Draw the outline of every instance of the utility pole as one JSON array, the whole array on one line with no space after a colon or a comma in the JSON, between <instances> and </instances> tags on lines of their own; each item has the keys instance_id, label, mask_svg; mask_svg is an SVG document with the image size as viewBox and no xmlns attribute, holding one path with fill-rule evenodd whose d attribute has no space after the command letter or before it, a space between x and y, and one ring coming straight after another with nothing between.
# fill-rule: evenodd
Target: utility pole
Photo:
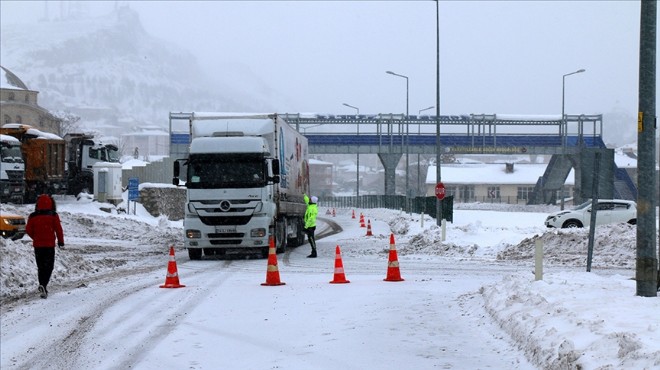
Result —
<instances>
[{"instance_id":1,"label":"utility pole","mask_svg":"<svg viewBox=\"0 0 660 370\"><path fill-rule=\"evenodd\" d=\"M436 0L436 183L441 183L441 150L440 127L440 65L439 32L439 0ZM437 215L436 219L438 227L442 225L443 215L443 209L442 200L436 198L436 211Z\"/></svg>"},{"instance_id":2,"label":"utility pole","mask_svg":"<svg viewBox=\"0 0 660 370\"><path fill-rule=\"evenodd\" d=\"M657 293L660 283L660 273L658 269L658 258L656 242L656 224L655 209L657 205L656 195L658 180L655 174L655 148L656 116L655 97L656 85L656 56L657 0L641 0L639 68L639 101L638 124L638 185L636 241L636 295L646 297L657 297Z\"/></svg>"}]
</instances>

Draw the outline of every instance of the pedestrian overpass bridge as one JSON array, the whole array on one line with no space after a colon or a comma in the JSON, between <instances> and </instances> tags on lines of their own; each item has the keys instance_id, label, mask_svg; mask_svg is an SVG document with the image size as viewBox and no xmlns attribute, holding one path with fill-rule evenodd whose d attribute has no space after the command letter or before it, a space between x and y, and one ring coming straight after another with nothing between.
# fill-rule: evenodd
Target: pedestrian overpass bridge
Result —
<instances>
[{"instance_id":1,"label":"pedestrian overpass bridge","mask_svg":"<svg viewBox=\"0 0 660 370\"><path fill-rule=\"evenodd\" d=\"M539 178L529 202L533 204L553 203L572 169L575 169L575 190L572 196L578 201L592 196L593 171L597 158L599 162L599 197L610 198L637 199L636 187L626 171L615 166L613 149L607 149L602 139L602 115L565 115L563 121L560 115L552 116L488 115L482 114L448 116L406 116L401 114L347 115L283 114L284 118L308 139L310 154L378 154L385 171L385 194L394 194L395 184L395 169L404 154L503 154L524 154L551 155L551 159L543 176Z\"/></svg>"}]
</instances>

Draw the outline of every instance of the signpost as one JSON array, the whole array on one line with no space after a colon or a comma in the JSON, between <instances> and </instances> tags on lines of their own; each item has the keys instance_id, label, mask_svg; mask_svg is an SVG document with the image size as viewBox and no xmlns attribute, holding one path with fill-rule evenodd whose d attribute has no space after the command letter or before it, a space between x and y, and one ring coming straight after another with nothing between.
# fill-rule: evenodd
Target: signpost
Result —
<instances>
[{"instance_id":1,"label":"signpost","mask_svg":"<svg viewBox=\"0 0 660 370\"><path fill-rule=\"evenodd\" d=\"M442 182L438 182L435 188L435 194L438 199L438 200L442 201L445 197L446 191L444 184ZM441 214L436 217L442 218L441 219L442 239L440 240L445 241L446 237L446 222L442 214ZM441 211L444 207L440 207Z\"/></svg>"},{"instance_id":2,"label":"signpost","mask_svg":"<svg viewBox=\"0 0 660 370\"><path fill-rule=\"evenodd\" d=\"M136 207L137 199L139 199L139 178L135 177L130 177L128 181L128 209L130 212L130 203L131 201L135 201L133 214L136 214Z\"/></svg>"}]
</instances>

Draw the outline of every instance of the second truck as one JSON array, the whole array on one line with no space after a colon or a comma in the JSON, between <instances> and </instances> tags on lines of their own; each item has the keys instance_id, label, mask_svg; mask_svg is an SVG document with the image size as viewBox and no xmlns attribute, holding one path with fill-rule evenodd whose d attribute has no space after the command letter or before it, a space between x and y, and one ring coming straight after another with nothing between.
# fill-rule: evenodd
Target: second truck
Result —
<instances>
[{"instance_id":1,"label":"second truck","mask_svg":"<svg viewBox=\"0 0 660 370\"><path fill-rule=\"evenodd\" d=\"M15 123L9 123L3 125L0 129L2 136L2 187L3 201L11 201L17 203L34 203L40 193L76 195L82 191L93 192L93 165L98 162L119 162L118 147L113 144L106 144L86 134L67 134L64 139L54 134L38 130L28 125Z\"/></svg>"},{"instance_id":2,"label":"second truck","mask_svg":"<svg viewBox=\"0 0 660 370\"><path fill-rule=\"evenodd\" d=\"M269 251L269 238L273 237L277 252L283 252L286 246L299 246L304 242L303 221L306 205L302 196L309 190L308 146L306 138L290 126L283 118L276 114L184 113L170 114L170 118L188 120L190 141L187 157L174 163L174 185L183 184L187 189L184 224L184 241L191 260L200 259L203 253L207 255L224 254L230 251L257 252L266 257ZM181 167L185 168L185 173L180 179Z\"/></svg>"}]
</instances>

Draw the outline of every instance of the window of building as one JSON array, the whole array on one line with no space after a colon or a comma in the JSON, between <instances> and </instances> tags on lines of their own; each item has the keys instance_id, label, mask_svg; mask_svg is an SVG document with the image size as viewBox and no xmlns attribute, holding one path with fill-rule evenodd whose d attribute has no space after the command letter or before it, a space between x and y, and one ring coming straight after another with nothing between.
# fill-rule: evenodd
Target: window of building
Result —
<instances>
[{"instance_id":1,"label":"window of building","mask_svg":"<svg viewBox=\"0 0 660 370\"><path fill-rule=\"evenodd\" d=\"M475 187L472 185L463 185L465 186L460 186L459 191L460 198L462 202L473 201L475 198Z\"/></svg>"},{"instance_id":2,"label":"window of building","mask_svg":"<svg viewBox=\"0 0 660 370\"><path fill-rule=\"evenodd\" d=\"M517 188L517 199L520 200L529 200L530 196L533 192L534 191L534 187L526 187L522 186Z\"/></svg>"},{"instance_id":3,"label":"window of building","mask_svg":"<svg viewBox=\"0 0 660 370\"><path fill-rule=\"evenodd\" d=\"M457 187L453 186L447 186L445 189L445 196L448 197L455 197L457 193Z\"/></svg>"},{"instance_id":4,"label":"window of building","mask_svg":"<svg viewBox=\"0 0 660 370\"><path fill-rule=\"evenodd\" d=\"M500 197L500 187L498 186L489 186L487 192L487 198L492 199L499 199Z\"/></svg>"},{"instance_id":5,"label":"window of building","mask_svg":"<svg viewBox=\"0 0 660 370\"><path fill-rule=\"evenodd\" d=\"M24 101L29 104L30 100L29 99L29 94L26 94L25 97Z\"/></svg>"},{"instance_id":6,"label":"window of building","mask_svg":"<svg viewBox=\"0 0 660 370\"><path fill-rule=\"evenodd\" d=\"M16 118L16 123L20 123L18 124L22 123L22 117L19 115L17 115Z\"/></svg>"},{"instance_id":7,"label":"window of building","mask_svg":"<svg viewBox=\"0 0 660 370\"><path fill-rule=\"evenodd\" d=\"M8 95L8 100L11 101L15 100L15 96L13 92L9 92Z\"/></svg>"},{"instance_id":8,"label":"window of building","mask_svg":"<svg viewBox=\"0 0 660 370\"><path fill-rule=\"evenodd\" d=\"M11 119L9 115L4 115L3 119L5 124L10 123L11 123Z\"/></svg>"}]
</instances>

